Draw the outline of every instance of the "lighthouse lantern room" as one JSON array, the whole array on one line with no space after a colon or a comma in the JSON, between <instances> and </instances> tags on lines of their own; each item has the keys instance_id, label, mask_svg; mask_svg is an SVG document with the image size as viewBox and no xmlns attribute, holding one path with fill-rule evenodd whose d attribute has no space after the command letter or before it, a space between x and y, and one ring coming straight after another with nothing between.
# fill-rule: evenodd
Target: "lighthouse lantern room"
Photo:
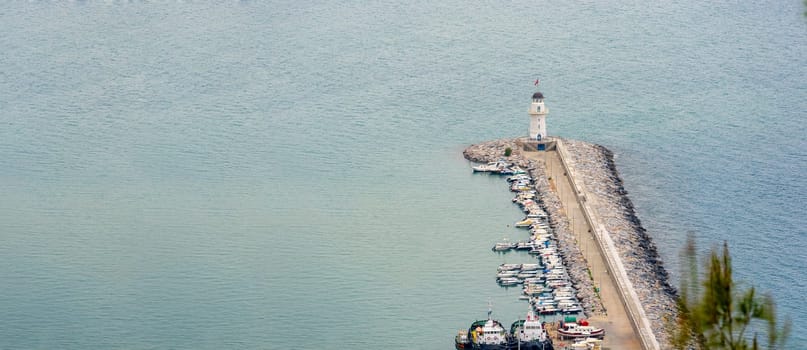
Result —
<instances>
[{"instance_id":1,"label":"lighthouse lantern room","mask_svg":"<svg viewBox=\"0 0 807 350\"><path fill-rule=\"evenodd\" d=\"M549 113L543 101L544 97L541 92L535 92L532 97L532 101L529 110L530 119L529 134L529 138L533 140L538 140L538 141L546 139L547 135L546 122L546 115Z\"/></svg>"}]
</instances>

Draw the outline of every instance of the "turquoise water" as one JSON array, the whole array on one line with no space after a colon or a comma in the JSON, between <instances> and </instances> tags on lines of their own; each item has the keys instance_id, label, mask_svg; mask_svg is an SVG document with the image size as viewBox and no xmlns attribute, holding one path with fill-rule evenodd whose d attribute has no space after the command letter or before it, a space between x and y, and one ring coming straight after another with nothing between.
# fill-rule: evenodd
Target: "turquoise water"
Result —
<instances>
[{"instance_id":1,"label":"turquoise water","mask_svg":"<svg viewBox=\"0 0 807 350\"><path fill-rule=\"evenodd\" d=\"M503 235L520 240L525 234L507 226L521 217L501 179L472 175L460 152L468 143L526 134L528 101L537 75L547 99L549 133L610 146L639 214L673 273L684 234L694 230L703 249L728 240L739 278L772 292L784 312L794 317L807 313L805 270L807 236L803 205L807 200L804 112L807 108L807 21L801 1L767 3L693 2L653 4L600 1L570 3L422 1L401 3L244 1L224 4L54 3L11 3L0 14L0 205L0 349L223 348L316 349L334 345L356 349L450 349L455 331L484 316L490 299L497 317L508 324L526 310L515 289L503 290L493 283L495 264L519 260L518 256L492 254L488 248ZM789 348L807 347L806 326L796 321Z\"/></svg>"}]
</instances>

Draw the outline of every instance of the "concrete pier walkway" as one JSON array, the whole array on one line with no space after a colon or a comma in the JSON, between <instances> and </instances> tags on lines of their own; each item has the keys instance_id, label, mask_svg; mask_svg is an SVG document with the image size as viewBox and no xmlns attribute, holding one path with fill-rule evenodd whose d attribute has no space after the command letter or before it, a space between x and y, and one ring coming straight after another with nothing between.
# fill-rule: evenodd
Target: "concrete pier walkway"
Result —
<instances>
[{"instance_id":1,"label":"concrete pier walkway","mask_svg":"<svg viewBox=\"0 0 807 350\"><path fill-rule=\"evenodd\" d=\"M564 211L570 221L573 234L586 260L595 284L600 289L600 297L607 312L606 316L595 316L590 319L592 324L606 329L606 336L604 340L604 348L621 349L642 349L640 339L631 322L630 317L612 277L609 273L608 266L594 236L595 231L588 223L578 202L578 197L574 192L571 180L562 163L557 151L548 151L544 152L523 152L524 156L530 159L543 161L546 166L547 175L550 179L550 186L556 193L562 202Z\"/></svg>"}]
</instances>

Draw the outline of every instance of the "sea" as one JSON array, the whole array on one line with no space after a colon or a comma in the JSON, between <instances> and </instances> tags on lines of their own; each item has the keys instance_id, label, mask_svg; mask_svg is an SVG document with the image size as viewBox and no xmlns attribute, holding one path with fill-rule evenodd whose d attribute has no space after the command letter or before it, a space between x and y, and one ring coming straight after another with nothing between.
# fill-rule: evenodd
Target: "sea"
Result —
<instances>
[{"instance_id":1,"label":"sea","mask_svg":"<svg viewBox=\"0 0 807 350\"><path fill-rule=\"evenodd\" d=\"M272 0L200 2L82 1L7 2L0 14L0 349L452 349L454 334L488 313L508 325L527 310L517 288L504 289L493 283L498 263L526 261L526 255L492 253L489 248L501 238L526 239L526 233L511 226L522 217L501 177L474 175L460 152L470 144L527 134L529 98L537 88L547 97L549 134L603 145L612 150L629 196L674 279L680 275L680 253L687 234L694 234L701 254L728 243L738 285L772 294L781 320L794 320L787 349L807 349L807 324L799 320L807 311L807 144L804 118L807 106L807 5L800 0L764 1L441 1Z\"/></svg>"}]
</instances>

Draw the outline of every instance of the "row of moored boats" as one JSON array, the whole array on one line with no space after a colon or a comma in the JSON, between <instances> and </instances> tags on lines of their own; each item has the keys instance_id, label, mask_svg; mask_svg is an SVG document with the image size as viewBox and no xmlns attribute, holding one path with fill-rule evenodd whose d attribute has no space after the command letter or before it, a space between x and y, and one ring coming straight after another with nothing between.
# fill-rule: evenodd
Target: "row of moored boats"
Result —
<instances>
[{"instance_id":1,"label":"row of moored boats","mask_svg":"<svg viewBox=\"0 0 807 350\"><path fill-rule=\"evenodd\" d=\"M548 216L542 205L541 200L534 188L533 179L525 174L517 174L507 178L513 192L517 192L512 201L520 206L526 217L522 220L515 223L516 227L529 229L529 236L528 240L513 244L506 241L496 243L493 251L506 252L505 246L509 245L511 249L520 250L525 250L532 256L537 257L537 262L528 264L502 264L497 269L496 282L505 287L522 285L522 300L528 300L535 312L542 315L550 315L559 313L568 314L582 313L583 309L576 296L577 292L572 285L563 262L563 257L557 248L557 241L553 231L548 222Z\"/></svg>"},{"instance_id":2,"label":"row of moored boats","mask_svg":"<svg viewBox=\"0 0 807 350\"><path fill-rule=\"evenodd\" d=\"M503 287L521 287L522 291L520 299L530 302L526 318L512 323L509 332L488 314L488 319L474 322L468 330L460 331L455 339L456 349L553 349L551 339L547 333L546 324L541 319L557 314L567 315L557 328L558 337L579 340L573 346L582 349L598 348L605 330L590 325L584 319L576 323L577 317L583 313L583 309L563 263L563 255L557 248L557 242L553 230L548 223L548 216L534 187L533 179L518 167L502 160L473 168L475 172L486 172L510 175L506 178L511 190L516 193L513 202L519 205L525 216L523 220L516 222L514 226L529 229L529 238L523 241L511 242L505 238L491 247L494 252L524 251L537 260L531 263L511 264L504 263L497 267L496 282Z\"/></svg>"}]
</instances>

